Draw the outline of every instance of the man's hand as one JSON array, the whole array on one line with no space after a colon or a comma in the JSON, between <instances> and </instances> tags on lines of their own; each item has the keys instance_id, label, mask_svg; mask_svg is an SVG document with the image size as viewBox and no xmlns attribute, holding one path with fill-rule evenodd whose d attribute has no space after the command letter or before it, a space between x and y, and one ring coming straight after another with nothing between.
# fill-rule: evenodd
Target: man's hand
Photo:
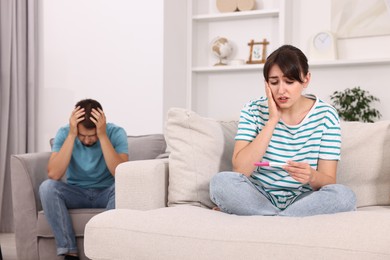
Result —
<instances>
[{"instance_id":1,"label":"man's hand","mask_svg":"<svg viewBox=\"0 0 390 260\"><path fill-rule=\"evenodd\" d=\"M96 126L96 133L99 139L103 136L107 135L106 134L106 118L104 112L99 107L98 110L94 109L92 109L91 114L94 116L90 117L92 123L93 121Z\"/></svg>"},{"instance_id":2,"label":"man's hand","mask_svg":"<svg viewBox=\"0 0 390 260\"><path fill-rule=\"evenodd\" d=\"M84 108L80 108L80 106L77 106L72 112L69 120L70 130L69 134L76 136L78 135L78 129L77 127L78 123L84 120L85 110Z\"/></svg>"},{"instance_id":3,"label":"man's hand","mask_svg":"<svg viewBox=\"0 0 390 260\"><path fill-rule=\"evenodd\" d=\"M99 108L97 109L92 109L91 114L90 120L96 125L96 134L100 142L100 144L103 154L107 167L112 175L115 176L115 170L118 165L128 160L128 155L124 153L118 154L112 144L107 135L106 130L106 118L104 112Z\"/></svg>"}]
</instances>

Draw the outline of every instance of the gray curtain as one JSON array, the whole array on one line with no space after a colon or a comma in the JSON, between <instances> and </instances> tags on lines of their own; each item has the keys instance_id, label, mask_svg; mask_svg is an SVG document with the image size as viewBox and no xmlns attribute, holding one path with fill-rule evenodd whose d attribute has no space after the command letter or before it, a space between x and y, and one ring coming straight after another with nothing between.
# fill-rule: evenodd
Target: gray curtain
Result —
<instances>
[{"instance_id":1,"label":"gray curtain","mask_svg":"<svg viewBox=\"0 0 390 260\"><path fill-rule=\"evenodd\" d=\"M13 232L13 220L10 175L10 158L11 154L17 154L35 151L36 130L37 92L37 51L38 47L37 42L38 15L37 0L0 0L0 68L1 72L0 76L0 100L1 104L0 131L0 232Z\"/></svg>"}]
</instances>

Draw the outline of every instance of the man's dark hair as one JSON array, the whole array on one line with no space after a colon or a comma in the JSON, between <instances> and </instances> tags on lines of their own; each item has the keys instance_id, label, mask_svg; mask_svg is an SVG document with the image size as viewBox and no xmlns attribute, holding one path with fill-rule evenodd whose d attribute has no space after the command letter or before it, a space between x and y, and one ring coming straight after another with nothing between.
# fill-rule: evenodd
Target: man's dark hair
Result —
<instances>
[{"instance_id":1,"label":"man's dark hair","mask_svg":"<svg viewBox=\"0 0 390 260\"><path fill-rule=\"evenodd\" d=\"M84 108L85 110L84 120L80 122L84 127L88 129L92 129L96 128L96 125L91 121L90 117L93 117L92 113L91 113L93 108L97 110L98 110L99 107L102 111L103 109L101 105L98 101L91 99L85 99L80 101L74 106L76 107L80 106L80 108Z\"/></svg>"}]
</instances>

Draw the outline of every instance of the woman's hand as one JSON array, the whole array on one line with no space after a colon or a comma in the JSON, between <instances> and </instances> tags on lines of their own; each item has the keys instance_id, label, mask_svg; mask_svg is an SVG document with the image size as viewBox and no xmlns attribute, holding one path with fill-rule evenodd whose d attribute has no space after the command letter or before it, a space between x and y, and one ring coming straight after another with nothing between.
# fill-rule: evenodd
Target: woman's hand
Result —
<instances>
[{"instance_id":1,"label":"woman's hand","mask_svg":"<svg viewBox=\"0 0 390 260\"><path fill-rule=\"evenodd\" d=\"M269 120L273 120L278 121L281 117L281 111L277 104L276 103L273 97L273 95L268 83L269 82L265 82L265 89L266 95L268 99L269 113Z\"/></svg>"},{"instance_id":2,"label":"woman's hand","mask_svg":"<svg viewBox=\"0 0 390 260\"><path fill-rule=\"evenodd\" d=\"M287 171L293 179L303 184L307 184L311 182L313 178L315 171L308 163L300 162L288 161L286 166L282 168Z\"/></svg>"}]
</instances>

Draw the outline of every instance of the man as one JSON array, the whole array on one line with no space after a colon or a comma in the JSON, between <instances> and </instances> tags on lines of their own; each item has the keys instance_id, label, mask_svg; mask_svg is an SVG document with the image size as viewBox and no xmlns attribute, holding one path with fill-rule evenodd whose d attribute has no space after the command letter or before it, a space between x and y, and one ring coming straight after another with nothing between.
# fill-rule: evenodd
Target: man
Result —
<instances>
[{"instance_id":1,"label":"man","mask_svg":"<svg viewBox=\"0 0 390 260\"><path fill-rule=\"evenodd\" d=\"M76 240L68 209L79 208L102 208L111 209L115 208L115 192L114 181L115 169L119 164L128 160L128 149L127 136L124 129L113 124L106 122L106 117L99 102L91 99L86 99L78 102L69 119L69 124L59 129L54 141L52 152L48 165L48 179L41 184L39 192L44 212L55 237L58 255L64 255L66 259L79 259ZM67 183L60 181L65 174Z\"/></svg>"}]
</instances>

